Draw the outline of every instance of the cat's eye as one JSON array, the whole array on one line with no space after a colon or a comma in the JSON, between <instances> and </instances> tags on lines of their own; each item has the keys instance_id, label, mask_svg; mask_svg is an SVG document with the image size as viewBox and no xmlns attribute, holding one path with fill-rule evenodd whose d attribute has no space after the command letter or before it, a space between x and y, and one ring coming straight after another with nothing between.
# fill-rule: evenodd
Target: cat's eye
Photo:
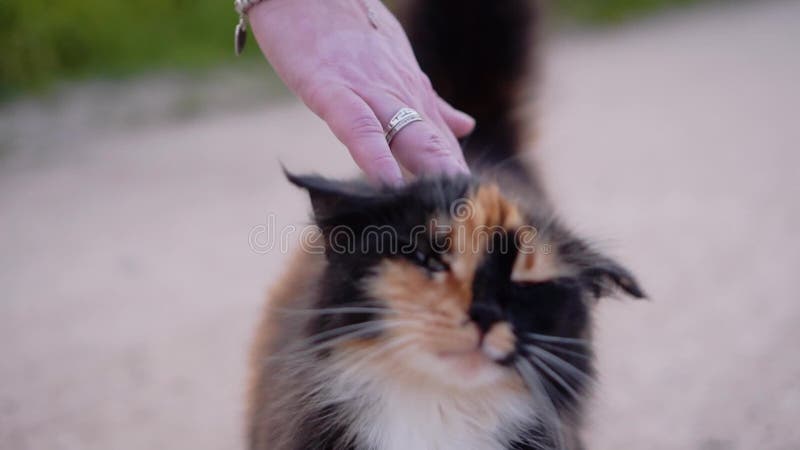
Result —
<instances>
[{"instance_id":1,"label":"cat's eye","mask_svg":"<svg viewBox=\"0 0 800 450\"><path fill-rule=\"evenodd\" d=\"M449 269L448 265L439 257L436 255L429 254L418 250L414 253L413 258L415 263L423 267L431 272L440 272L445 271Z\"/></svg>"}]
</instances>

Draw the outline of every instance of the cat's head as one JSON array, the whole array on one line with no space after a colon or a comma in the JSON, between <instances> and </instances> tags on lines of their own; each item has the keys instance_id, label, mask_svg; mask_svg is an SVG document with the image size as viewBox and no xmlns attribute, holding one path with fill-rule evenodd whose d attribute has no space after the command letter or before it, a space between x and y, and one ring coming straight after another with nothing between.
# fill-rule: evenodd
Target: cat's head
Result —
<instances>
[{"instance_id":1,"label":"cat's head","mask_svg":"<svg viewBox=\"0 0 800 450\"><path fill-rule=\"evenodd\" d=\"M401 188L374 188L365 183L333 181L316 176L288 176L293 183L309 191L317 224L322 231L328 264L322 283L318 318L312 322L312 334L333 342L326 349L326 358L332 354L351 355L363 371L383 370L414 383L428 381L467 388L519 382L530 385L538 377L567 398L585 385L581 377L591 372L590 312L595 299L619 291L638 298L644 296L634 277L617 262L601 254L565 229L545 206L528 199L511 199L495 184L468 177L419 179Z\"/></svg>"}]
</instances>

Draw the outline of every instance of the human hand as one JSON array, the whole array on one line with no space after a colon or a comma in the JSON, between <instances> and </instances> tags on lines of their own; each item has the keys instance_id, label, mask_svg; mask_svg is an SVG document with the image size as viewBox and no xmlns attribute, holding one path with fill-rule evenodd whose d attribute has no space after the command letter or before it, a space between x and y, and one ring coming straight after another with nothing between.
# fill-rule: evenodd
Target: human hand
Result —
<instances>
[{"instance_id":1,"label":"human hand","mask_svg":"<svg viewBox=\"0 0 800 450\"><path fill-rule=\"evenodd\" d=\"M413 174L469 172L456 138L469 133L474 126L474 120L439 98L417 63L406 34L394 16L377 0L264 0L249 11L249 22L262 51L284 82L310 109L324 120L338 139L346 146L354 160L372 181L395 185L402 183L401 165ZM405 106L418 111L425 120L412 123L398 133L389 146L384 138L384 127L396 112Z\"/></svg>"}]
</instances>

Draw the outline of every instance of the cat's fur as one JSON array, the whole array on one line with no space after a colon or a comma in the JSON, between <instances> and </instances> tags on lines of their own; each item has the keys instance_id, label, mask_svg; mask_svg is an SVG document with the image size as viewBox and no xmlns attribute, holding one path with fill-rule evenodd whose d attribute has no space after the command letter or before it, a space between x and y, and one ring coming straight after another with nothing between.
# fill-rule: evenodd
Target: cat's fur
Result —
<instances>
[{"instance_id":1,"label":"cat's fur","mask_svg":"<svg viewBox=\"0 0 800 450\"><path fill-rule=\"evenodd\" d=\"M591 315L594 300L617 289L638 298L644 295L630 272L577 237L556 219L533 171L516 157L523 143L523 129L517 112L527 71L527 42L535 35L536 3L522 0L423 0L406 10L407 26L421 63L443 96L476 117L478 125L465 151L475 176L422 178L402 188L376 188L359 181L337 182L314 176L289 176L291 182L309 191L323 254L300 251L270 297L254 349L249 418L250 450L581 449L580 429L582 406L592 381Z\"/></svg>"}]
</instances>

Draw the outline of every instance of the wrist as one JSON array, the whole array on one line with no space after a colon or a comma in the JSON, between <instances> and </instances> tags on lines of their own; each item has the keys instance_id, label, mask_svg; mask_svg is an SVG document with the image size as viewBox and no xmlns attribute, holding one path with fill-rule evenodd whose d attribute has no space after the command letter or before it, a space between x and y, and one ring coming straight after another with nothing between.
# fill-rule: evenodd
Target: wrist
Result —
<instances>
[{"instance_id":1,"label":"wrist","mask_svg":"<svg viewBox=\"0 0 800 450\"><path fill-rule=\"evenodd\" d=\"M239 20L235 30L235 51L238 56L241 53L247 40L247 30L249 24L254 30L262 27L260 24L266 20L267 16L271 10L280 10L285 9L285 7L304 3L304 0L234 0L234 10L239 15ZM264 27L269 30L272 27Z\"/></svg>"}]
</instances>

